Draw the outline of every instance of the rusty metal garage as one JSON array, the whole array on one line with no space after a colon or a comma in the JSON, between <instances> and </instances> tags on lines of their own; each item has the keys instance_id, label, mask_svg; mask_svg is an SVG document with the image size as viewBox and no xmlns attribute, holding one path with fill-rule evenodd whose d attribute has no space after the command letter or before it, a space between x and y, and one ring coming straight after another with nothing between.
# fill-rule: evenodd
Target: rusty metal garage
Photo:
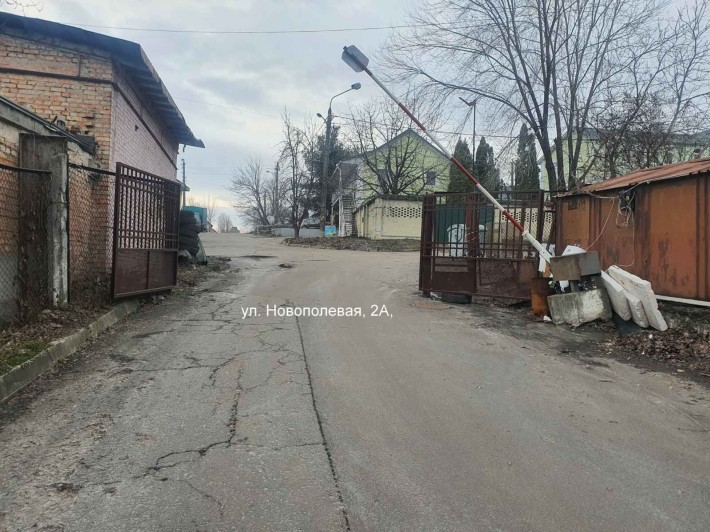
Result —
<instances>
[{"instance_id":1,"label":"rusty metal garage","mask_svg":"<svg viewBox=\"0 0 710 532\"><path fill-rule=\"evenodd\" d=\"M603 268L617 265L651 282L655 292L660 295L693 300L710 301L710 231L710 157L652 168L639 170L623 176L593 184L557 197L557 221L556 248L561 249L570 244L598 251Z\"/></svg>"}]
</instances>

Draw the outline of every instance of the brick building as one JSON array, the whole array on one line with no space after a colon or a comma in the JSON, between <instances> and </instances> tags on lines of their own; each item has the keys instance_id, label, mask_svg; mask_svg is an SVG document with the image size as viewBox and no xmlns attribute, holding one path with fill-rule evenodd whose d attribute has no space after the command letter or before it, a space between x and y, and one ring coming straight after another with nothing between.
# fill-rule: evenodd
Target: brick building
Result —
<instances>
[{"instance_id":1,"label":"brick building","mask_svg":"<svg viewBox=\"0 0 710 532\"><path fill-rule=\"evenodd\" d=\"M0 302L7 311L0 321L24 313L23 304L41 299L41 305L59 305L107 290L112 270L117 162L142 170L142 181L136 183L121 228L139 235L166 231L158 247L169 247L176 238L167 228L177 224L177 206L168 208L167 188L176 196L177 155L180 145L205 147L193 134L139 44L47 21L0 13ZM130 238L127 252L142 257L151 255L149 238ZM157 187L150 173L173 182Z\"/></svg>"},{"instance_id":2,"label":"brick building","mask_svg":"<svg viewBox=\"0 0 710 532\"><path fill-rule=\"evenodd\" d=\"M113 170L117 161L163 177L176 179L178 145L204 147L203 143L193 135L184 118L139 44L57 23L0 12L0 95L51 122L63 122L70 133L94 137L96 145L96 158L103 168Z\"/></svg>"}]
</instances>

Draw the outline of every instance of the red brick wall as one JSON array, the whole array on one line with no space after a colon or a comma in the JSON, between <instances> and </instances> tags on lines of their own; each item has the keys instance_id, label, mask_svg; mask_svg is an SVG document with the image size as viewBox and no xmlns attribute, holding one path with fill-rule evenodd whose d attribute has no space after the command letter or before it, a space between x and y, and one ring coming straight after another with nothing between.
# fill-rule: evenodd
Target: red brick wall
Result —
<instances>
[{"instance_id":1,"label":"red brick wall","mask_svg":"<svg viewBox=\"0 0 710 532\"><path fill-rule=\"evenodd\" d=\"M65 119L68 131L95 136L97 143L97 157L104 165L109 163L112 86L112 66L109 60L82 54L8 36L0 36L0 67L40 72L36 74L0 73L0 95L26 108L47 120L52 121L56 116ZM104 82L91 82L47 77L43 73L96 78Z\"/></svg>"},{"instance_id":2,"label":"red brick wall","mask_svg":"<svg viewBox=\"0 0 710 532\"><path fill-rule=\"evenodd\" d=\"M110 168L115 169L115 163L120 162L159 176L171 179L176 179L176 162L178 147L160 121L141 99L119 67L114 70L117 88L114 92L112 118L113 141Z\"/></svg>"},{"instance_id":3,"label":"red brick wall","mask_svg":"<svg viewBox=\"0 0 710 532\"><path fill-rule=\"evenodd\" d=\"M178 146L157 116L138 95L118 65L114 64L99 51L85 53L5 35L0 37L0 67L38 72L34 74L4 72L0 74L0 94L50 121L57 117L64 118L68 131L94 136L97 142L97 158L105 168L114 169L118 161L163 177L175 179ZM88 78L80 80L51 77L47 74Z\"/></svg>"}]
</instances>

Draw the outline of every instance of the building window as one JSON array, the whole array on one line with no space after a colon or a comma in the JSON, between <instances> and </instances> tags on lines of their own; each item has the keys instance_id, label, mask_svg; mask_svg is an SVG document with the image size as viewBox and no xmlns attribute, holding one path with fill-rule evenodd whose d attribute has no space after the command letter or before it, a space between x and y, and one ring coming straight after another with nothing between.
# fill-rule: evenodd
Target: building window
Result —
<instances>
[{"instance_id":1,"label":"building window","mask_svg":"<svg viewBox=\"0 0 710 532\"><path fill-rule=\"evenodd\" d=\"M436 179L437 175L435 171L433 170L429 170L426 172L425 185L428 186L436 186Z\"/></svg>"}]
</instances>

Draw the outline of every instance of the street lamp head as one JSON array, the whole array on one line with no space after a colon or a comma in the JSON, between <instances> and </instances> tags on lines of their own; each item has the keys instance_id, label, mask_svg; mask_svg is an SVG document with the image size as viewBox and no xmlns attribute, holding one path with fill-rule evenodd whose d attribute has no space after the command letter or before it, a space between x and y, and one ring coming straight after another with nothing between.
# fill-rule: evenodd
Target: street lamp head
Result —
<instances>
[{"instance_id":1,"label":"street lamp head","mask_svg":"<svg viewBox=\"0 0 710 532\"><path fill-rule=\"evenodd\" d=\"M366 69L369 62L369 60L358 48L353 45L344 47L342 56L342 60L356 72L361 72Z\"/></svg>"},{"instance_id":2,"label":"street lamp head","mask_svg":"<svg viewBox=\"0 0 710 532\"><path fill-rule=\"evenodd\" d=\"M321 113L317 113L317 117L322 118L324 118L322 114Z\"/></svg>"},{"instance_id":3,"label":"street lamp head","mask_svg":"<svg viewBox=\"0 0 710 532\"><path fill-rule=\"evenodd\" d=\"M351 89L354 90L359 90L361 87L361 83L358 82L351 85Z\"/></svg>"}]
</instances>

